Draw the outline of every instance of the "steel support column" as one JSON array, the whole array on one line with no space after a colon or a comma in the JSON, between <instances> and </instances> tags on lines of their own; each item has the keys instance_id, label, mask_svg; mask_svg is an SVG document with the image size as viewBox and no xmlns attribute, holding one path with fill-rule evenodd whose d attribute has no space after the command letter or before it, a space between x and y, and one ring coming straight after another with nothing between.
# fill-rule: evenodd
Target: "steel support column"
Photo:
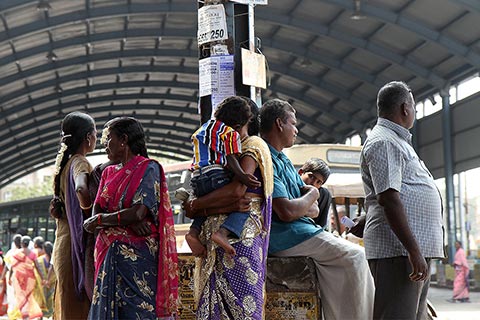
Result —
<instances>
[{"instance_id":1,"label":"steel support column","mask_svg":"<svg viewBox=\"0 0 480 320\"><path fill-rule=\"evenodd\" d=\"M446 195L444 212L447 218L448 248L448 258L450 263L452 263L455 252L455 248L454 244L456 239L456 218L454 200L453 166L453 160L451 136L451 112L448 87L440 92L442 99L442 121L444 161L445 181L445 185Z\"/></svg>"}]
</instances>

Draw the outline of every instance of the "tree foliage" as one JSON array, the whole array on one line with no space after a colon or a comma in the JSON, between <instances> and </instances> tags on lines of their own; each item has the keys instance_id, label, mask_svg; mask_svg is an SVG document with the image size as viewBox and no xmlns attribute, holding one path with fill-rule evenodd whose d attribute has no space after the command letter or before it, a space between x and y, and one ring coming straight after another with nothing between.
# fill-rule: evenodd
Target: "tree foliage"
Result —
<instances>
[{"instance_id":1,"label":"tree foliage","mask_svg":"<svg viewBox=\"0 0 480 320\"><path fill-rule=\"evenodd\" d=\"M8 198L3 201L1 199L0 202L13 201L39 197L53 194L52 193L52 178L49 179L41 183L32 185L26 184L15 185L3 191L9 193Z\"/></svg>"}]
</instances>

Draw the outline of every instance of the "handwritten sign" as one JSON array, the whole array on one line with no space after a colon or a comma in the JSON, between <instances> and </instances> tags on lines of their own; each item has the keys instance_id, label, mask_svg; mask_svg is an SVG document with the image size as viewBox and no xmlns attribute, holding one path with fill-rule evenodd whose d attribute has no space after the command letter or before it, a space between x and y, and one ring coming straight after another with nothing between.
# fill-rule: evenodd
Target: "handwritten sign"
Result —
<instances>
[{"instance_id":1,"label":"handwritten sign","mask_svg":"<svg viewBox=\"0 0 480 320\"><path fill-rule=\"evenodd\" d=\"M199 46L209 42L228 39L228 36L225 10L222 4L216 5L208 5L204 6L198 10L198 26L197 41Z\"/></svg>"},{"instance_id":2,"label":"handwritten sign","mask_svg":"<svg viewBox=\"0 0 480 320\"><path fill-rule=\"evenodd\" d=\"M266 89L266 69L265 56L245 49L241 47L242 71L242 76L243 84L261 88Z\"/></svg>"}]
</instances>

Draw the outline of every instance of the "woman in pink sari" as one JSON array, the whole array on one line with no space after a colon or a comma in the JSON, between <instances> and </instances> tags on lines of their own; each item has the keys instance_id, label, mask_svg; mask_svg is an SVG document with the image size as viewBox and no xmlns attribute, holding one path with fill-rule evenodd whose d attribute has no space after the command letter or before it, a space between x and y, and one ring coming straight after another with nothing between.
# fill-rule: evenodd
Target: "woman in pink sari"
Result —
<instances>
[{"instance_id":1,"label":"woman in pink sari","mask_svg":"<svg viewBox=\"0 0 480 320\"><path fill-rule=\"evenodd\" d=\"M161 164L148 158L143 128L136 119L123 117L113 119L106 123L102 136L109 159L118 165L109 166L103 172L93 210L94 215L85 221L84 228L90 232L99 231L95 246L95 285L89 319L173 319L176 312L178 277L176 247L172 212L165 178Z\"/></svg>"},{"instance_id":2,"label":"woman in pink sari","mask_svg":"<svg viewBox=\"0 0 480 320\"><path fill-rule=\"evenodd\" d=\"M448 301L453 302L457 301L464 302L470 302L469 297L469 285L468 281L469 271L469 267L467 261L465 252L460 241L455 241L456 252L453 265L455 270L455 277L453 287L453 297Z\"/></svg>"},{"instance_id":3,"label":"woman in pink sari","mask_svg":"<svg viewBox=\"0 0 480 320\"><path fill-rule=\"evenodd\" d=\"M12 280L12 284L14 288L16 304L16 308L9 313L9 319L32 319L41 318L43 314L38 304L35 299L33 294L36 284L36 280L34 271L35 267L34 262L37 257L35 253L28 248L31 238L28 236L23 236L21 240L21 249L19 249L11 256L11 266L13 273Z\"/></svg>"}]
</instances>

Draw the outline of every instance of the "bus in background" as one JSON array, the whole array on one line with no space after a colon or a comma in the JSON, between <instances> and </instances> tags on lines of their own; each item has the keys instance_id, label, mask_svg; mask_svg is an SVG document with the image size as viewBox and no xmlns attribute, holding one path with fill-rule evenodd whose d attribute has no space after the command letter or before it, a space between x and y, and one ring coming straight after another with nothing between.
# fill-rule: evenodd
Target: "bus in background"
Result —
<instances>
[{"instance_id":1,"label":"bus in background","mask_svg":"<svg viewBox=\"0 0 480 320\"><path fill-rule=\"evenodd\" d=\"M190 171L189 171L192 161L190 160L171 164L164 164L163 166L167 182L168 189L173 212L175 221L175 224L180 224L189 223L190 219L184 216L183 210L181 208L181 202L173 196L176 189L183 187L190 190Z\"/></svg>"},{"instance_id":2,"label":"bus in background","mask_svg":"<svg viewBox=\"0 0 480 320\"><path fill-rule=\"evenodd\" d=\"M360 172L360 159L361 147L357 146L350 146L338 144L304 144L300 145L295 145L283 151L289 158L297 169L301 167L305 162L311 158L319 158L325 161L331 170L331 174L324 186L328 189L334 198L342 198L346 197L355 198L364 197L364 192Z\"/></svg>"},{"instance_id":3,"label":"bus in background","mask_svg":"<svg viewBox=\"0 0 480 320\"><path fill-rule=\"evenodd\" d=\"M360 161L361 147L336 144L304 144L302 145L295 145L283 151L290 159L296 168L298 169L308 160L312 158L319 158L325 161L331 170L331 174L324 186L329 191L332 196L332 200L331 211L335 220L336 231L341 235L339 215L337 211L337 205L341 205L345 206L345 215L352 219L364 212L364 190L360 172ZM333 232L330 217L327 220L328 229Z\"/></svg>"}]
</instances>

